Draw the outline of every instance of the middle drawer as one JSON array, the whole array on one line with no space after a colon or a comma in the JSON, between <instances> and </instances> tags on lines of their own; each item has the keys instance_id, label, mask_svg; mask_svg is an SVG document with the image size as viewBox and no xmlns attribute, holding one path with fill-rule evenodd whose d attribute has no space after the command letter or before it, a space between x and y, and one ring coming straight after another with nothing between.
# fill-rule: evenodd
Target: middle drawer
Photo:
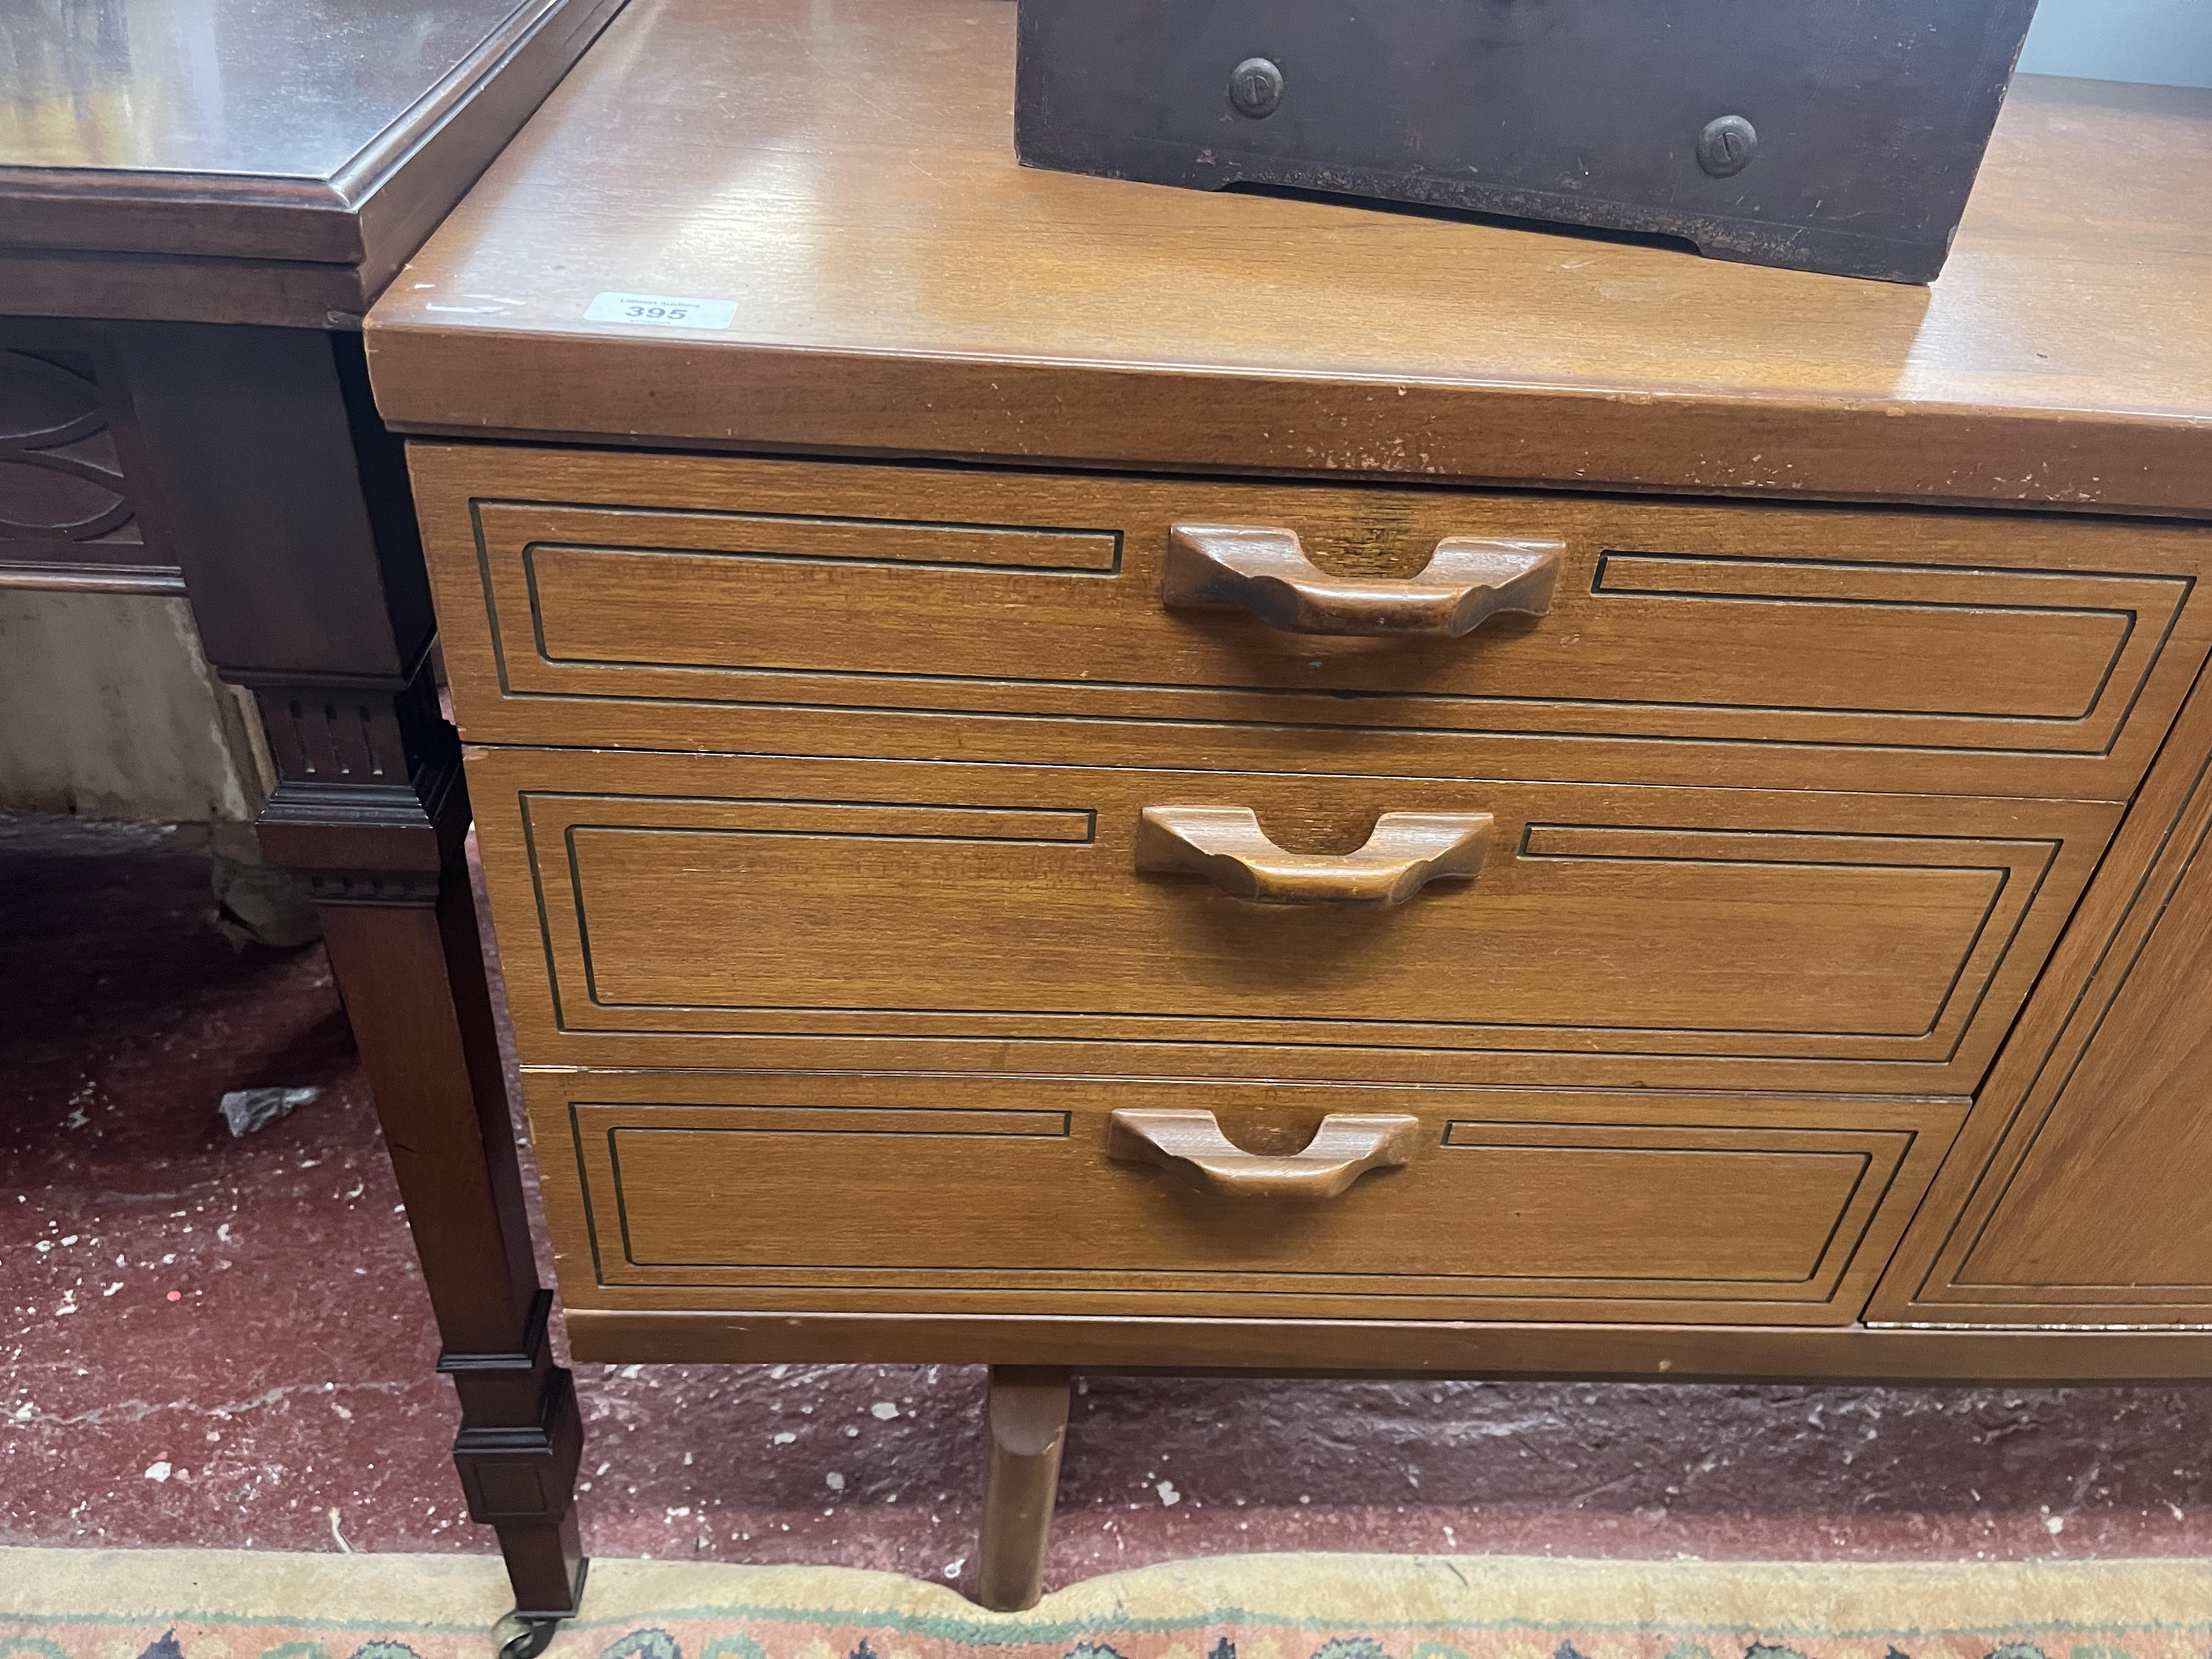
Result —
<instances>
[{"instance_id":1,"label":"middle drawer","mask_svg":"<svg viewBox=\"0 0 2212 1659\"><path fill-rule=\"evenodd\" d=\"M1975 1088L2111 834L2120 808L2103 804L1541 783L507 749L471 750L469 768L523 1063L1539 1084L1965 1094ZM1401 904L1258 903L1241 892L1311 900L1415 884L1437 876Z\"/></svg>"}]
</instances>

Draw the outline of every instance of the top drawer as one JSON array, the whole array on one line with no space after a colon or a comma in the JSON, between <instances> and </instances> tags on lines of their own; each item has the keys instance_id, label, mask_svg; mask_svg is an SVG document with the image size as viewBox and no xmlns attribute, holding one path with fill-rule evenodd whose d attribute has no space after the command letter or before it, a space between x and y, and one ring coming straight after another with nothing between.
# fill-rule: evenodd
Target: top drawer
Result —
<instances>
[{"instance_id":1,"label":"top drawer","mask_svg":"<svg viewBox=\"0 0 2212 1659\"><path fill-rule=\"evenodd\" d=\"M2194 576L2212 557L2212 528L2048 516L1607 498L419 445L411 453L459 713L472 740L1145 763L1268 769L1510 774L1580 779L2126 798L2208 649ZM1559 544L1556 585L1547 615L1498 614L1462 638L1343 637L1283 630L1250 611L1169 605L1163 567L1177 523L1291 530L1314 563L1334 577L1403 582L1449 537Z\"/></svg>"}]
</instances>

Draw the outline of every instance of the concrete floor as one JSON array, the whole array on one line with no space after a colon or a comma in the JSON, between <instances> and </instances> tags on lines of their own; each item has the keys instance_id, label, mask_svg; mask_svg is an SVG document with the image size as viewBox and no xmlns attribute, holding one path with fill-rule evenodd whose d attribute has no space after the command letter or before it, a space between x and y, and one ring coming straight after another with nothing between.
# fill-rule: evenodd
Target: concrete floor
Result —
<instances>
[{"instance_id":1,"label":"concrete floor","mask_svg":"<svg viewBox=\"0 0 2212 1659\"><path fill-rule=\"evenodd\" d=\"M446 1460L456 1418L373 1113L321 951L234 950L210 927L204 860L189 833L24 817L0 824L0 1543L480 1550ZM1356 1383L1095 1378L1076 1402L1051 1582L1189 1553L1305 1548L1832 1559L2212 1554L2212 1391ZM980 1372L969 1368L591 1367L579 1379L588 1428L582 1523L595 1554L832 1562L965 1579L981 1466ZM255 1136L232 1140L216 1111L225 1090L262 1085L320 1085L322 1097Z\"/></svg>"}]
</instances>

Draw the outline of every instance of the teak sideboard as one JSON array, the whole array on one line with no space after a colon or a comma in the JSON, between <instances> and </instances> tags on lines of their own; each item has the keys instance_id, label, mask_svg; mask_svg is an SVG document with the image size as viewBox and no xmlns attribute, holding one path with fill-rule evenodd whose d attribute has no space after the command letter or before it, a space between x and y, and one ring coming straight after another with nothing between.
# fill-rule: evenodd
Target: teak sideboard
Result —
<instances>
[{"instance_id":1,"label":"teak sideboard","mask_svg":"<svg viewBox=\"0 0 2212 1659\"><path fill-rule=\"evenodd\" d=\"M1673 248L1258 195L1207 196L1019 168L1011 152L1012 9L985 0L663 0L621 17L376 307L367 335L379 407L405 432L575 1356L593 1361L967 1361L995 1366L981 1597L1000 1607L1035 1597L1071 1367L1901 1380L2212 1379L2212 94L2028 80L2014 91L1948 274L1932 292L1711 264ZM478 1516L563 1516L578 1447L549 1431ZM459 1249L426 1255L434 1286L479 1273Z\"/></svg>"}]
</instances>

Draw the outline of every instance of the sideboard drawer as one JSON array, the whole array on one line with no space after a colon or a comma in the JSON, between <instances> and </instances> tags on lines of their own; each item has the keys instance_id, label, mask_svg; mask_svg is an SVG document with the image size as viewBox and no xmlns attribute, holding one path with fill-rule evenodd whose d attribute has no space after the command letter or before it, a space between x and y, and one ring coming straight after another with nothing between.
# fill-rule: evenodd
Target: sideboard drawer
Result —
<instances>
[{"instance_id":1,"label":"sideboard drawer","mask_svg":"<svg viewBox=\"0 0 2212 1659\"><path fill-rule=\"evenodd\" d=\"M1548 737L1559 776L2126 797L2208 647L2192 578L2212 563L2212 530L2041 516L1221 481L1117 478L817 462L418 447L412 451L460 720L471 739L927 756L988 742L1040 759L1147 759L1171 731L1191 763L1340 770L1520 769L1487 757ZM1285 631L1218 595L1201 606L1163 589L1172 526L1199 523L1288 529L1333 577L1407 579L1452 537L1556 544L1548 614L1498 613L1462 638L1335 636ZM1089 722L1039 733L1038 714ZM1038 756L1035 744L1058 738L1079 748ZM947 714L975 731L949 738Z\"/></svg>"},{"instance_id":2,"label":"sideboard drawer","mask_svg":"<svg viewBox=\"0 0 2212 1659\"><path fill-rule=\"evenodd\" d=\"M820 1038L859 1044L867 1068L1971 1092L2111 833L2118 809L2100 804L923 763L821 761L515 749L471 751L472 791L526 1064L822 1065ZM1391 908L1250 902L1199 873L1140 870L1139 824L1148 808L1249 809L1279 843L1316 855L1351 852L1385 813L1415 813L1487 831L1461 852L1480 866Z\"/></svg>"},{"instance_id":3,"label":"sideboard drawer","mask_svg":"<svg viewBox=\"0 0 2212 1659\"><path fill-rule=\"evenodd\" d=\"M526 1082L569 1306L1041 1312L1409 1318L1706 1319L1830 1324L1854 1316L1956 1127L1958 1104L1717 1097L846 1075L538 1073ZM1283 1195L1263 1184L1311 1139L1317 1152L1362 1132L1382 1125L1402 1163L1373 1167L1328 1197ZM1138 1124L1164 1113L1197 1120L1229 1154L1218 1163L1260 1190L1227 1193L1190 1169L1139 1160L1115 1115Z\"/></svg>"}]
</instances>

